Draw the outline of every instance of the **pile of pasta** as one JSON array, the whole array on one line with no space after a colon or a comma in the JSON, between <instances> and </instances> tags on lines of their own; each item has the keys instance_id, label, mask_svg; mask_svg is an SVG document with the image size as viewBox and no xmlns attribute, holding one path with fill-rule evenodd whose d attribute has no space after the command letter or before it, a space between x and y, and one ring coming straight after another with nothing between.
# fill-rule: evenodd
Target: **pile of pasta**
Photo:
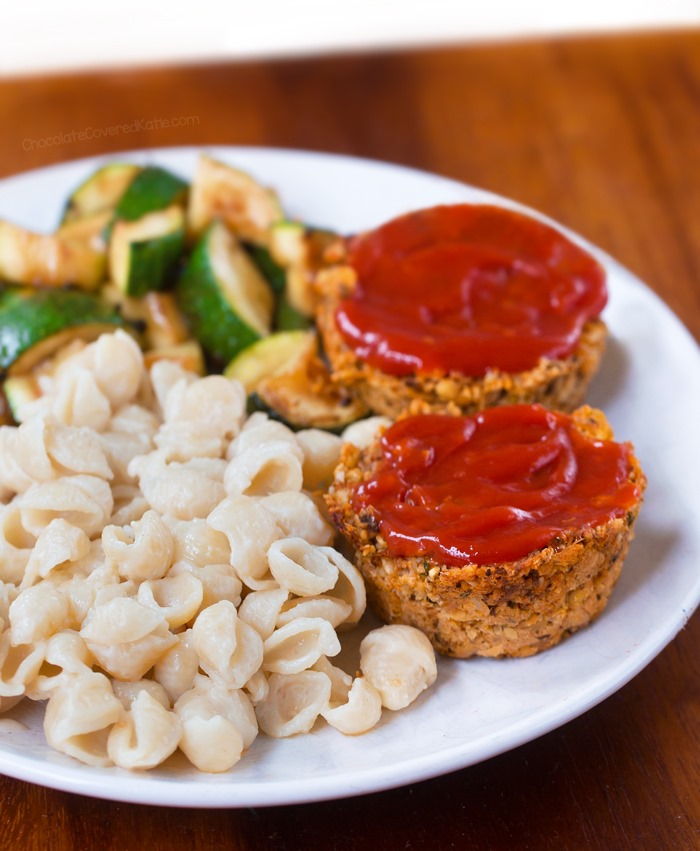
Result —
<instances>
[{"instance_id":1,"label":"pile of pasta","mask_svg":"<svg viewBox=\"0 0 700 851\"><path fill-rule=\"evenodd\" d=\"M357 624L365 609L364 582L355 567L331 546L334 534L319 509L320 490L335 466L343 438L360 443L371 438L377 422L356 423L342 438L315 430L296 432L258 412L246 418L246 395L239 384L216 374L201 378L164 359L146 371L139 346L128 335L118 331L63 354L40 377L42 396L20 411L21 425L0 428L0 712L24 699L45 700L44 731L49 746L91 765L151 769L180 749L198 770L213 772L229 770L252 744L259 730L275 738L309 732L320 717L344 734L361 734L377 723L384 707L398 710L413 701L436 677L435 655L426 637L409 626L390 626L371 631L361 642L359 674L351 676L329 661L341 651L339 633Z\"/></svg>"}]
</instances>

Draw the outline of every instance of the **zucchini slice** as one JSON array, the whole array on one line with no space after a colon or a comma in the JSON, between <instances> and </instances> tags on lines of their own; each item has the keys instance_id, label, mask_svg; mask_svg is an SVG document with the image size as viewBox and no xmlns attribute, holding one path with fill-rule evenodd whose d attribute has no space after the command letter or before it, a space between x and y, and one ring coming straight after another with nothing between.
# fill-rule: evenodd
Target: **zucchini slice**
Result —
<instances>
[{"instance_id":1,"label":"zucchini slice","mask_svg":"<svg viewBox=\"0 0 700 851\"><path fill-rule=\"evenodd\" d=\"M186 370L204 376L206 369L203 352L199 343L192 339L176 345L166 346L145 352L143 361L148 369L156 362L162 360L169 360L177 363Z\"/></svg>"},{"instance_id":2,"label":"zucchini slice","mask_svg":"<svg viewBox=\"0 0 700 851\"><path fill-rule=\"evenodd\" d=\"M20 376L10 377L5 380L3 387L4 395L10 410L14 422L18 423L22 422L22 408L40 397L41 393L37 380L33 375L22 375Z\"/></svg>"},{"instance_id":3,"label":"zucchini slice","mask_svg":"<svg viewBox=\"0 0 700 851\"><path fill-rule=\"evenodd\" d=\"M15 375L25 374L42 361L52 356L57 350L75 339L90 341L95 339L102 333L120 327L128 328L118 311L112 306L95 295L75 290L37 290L30 288L7 287L0 294L0 371Z\"/></svg>"},{"instance_id":4,"label":"zucchini slice","mask_svg":"<svg viewBox=\"0 0 700 851\"><path fill-rule=\"evenodd\" d=\"M68 221L61 225L56 232L56 236L64 240L74 240L85 242L97 251L105 254L107 247L105 236L105 231L112 218L112 213L109 209L99 212L86 214L85 216Z\"/></svg>"},{"instance_id":5,"label":"zucchini slice","mask_svg":"<svg viewBox=\"0 0 700 851\"><path fill-rule=\"evenodd\" d=\"M367 414L365 406L351 396L347 390L333 383L327 368L318 353L319 346L317 334L313 331L289 331L275 333L255 344L234 359L224 372L227 377L241 381L248 393L251 408L265 411L271 416L284 422L294 429L314 428L341 432L348 425Z\"/></svg>"},{"instance_id":6,"label":"zucchini slice","mask_svg":"<svg viewBox=\"0 0 700 851\"><path fill-rule=\"evenodd\" d=\"M270 332L274 300L271 290L260 272L237 240L221 222L215 222L195 248L176 288L179 304L188 319L196 337L210 355L226 364L242 350Z\"/></svg>"},{"instance_id":7,"label":"zucchini slice","mask_svg":"<svg viewBox=\"0 0 700 851\"><path fill-rule=\"evenodd\" d=\"M30 231L7 221L0 221L0 279L10 283L48 287L59 287L70 284L89 290L96 288L104 278L106 265L106 255L104 247L96 247L87 239L67 238L58 234L42 234Z\"/></svg>"},{"instance_id":8,"label":"zucchini slice","mask_svg":"<svg viewBox=\"0 0 700 851\"><path fill-rule=\"evenodd\" d=\"M145 318L146 326L145 333L147 346L151 349L171 348L187 342L190 336L190 332L183 315L179 308L174 294L151 292L146 295L142 302L145 308Z\"/></svg>"},{"instance_id":9,"label":"zucchini slice","mask_svg":"<svg viewBox=\"0 0 700 851\"><path fill-rule=\"evenodd\" d=\"M250 346L233 359L224 371L226 377L239 381L244 387L247 393L253 392L263 380L281 374L305 369L306 362L317 352L317 342L315 333L311 331L296 330L273 333Z\"/></svg>"},{"instance_id":10,"label":"zucchini slice","mask_svg":"<svg viewBox=\"0 0 700 851\"><path fill-rule=\"evenodd\" d=\"M324 251L339 239L334 232L310 228L298 222L282 221L273 226L270 237L270 253L273 260L285 270L284 298L287 304L286 313L281 315L280 322L288 323L295 320L292 311L302 317L310 318L314 316L316 304L316 297L313 287L314 276L324 263Z\"/></svg>"},{"instance_id":11,"label":"zucchini slice","mask_svg":"<svg viewBox=\"0 0 700 851\"><path fill-rule=\"evenodd\" d=\"M164 287L176 266L184 245L184 213L181 207L173 205L164 210L148 213L135 221L117 220L111 232L109 246L109 265L112 281L124 294L138 298L153 290L158 290Z\"/></svg>"},{"instance_id":12,"label":"zucchini slice","mask_svg":"<svg viewBox=\"0 0 700 851\"><path fill-rule=\"evenodd\" d=\"M203 154L199 160L190 193L188 212L188 228L192 235L199 236L214 219L221 219L240 239L256 244L267 244L270 226L284 217L280 201L275 191L262 186L247 173L215 160Z\"/></svg>"},{"instance_id":13,"label":"zucchini slice","mask_svg":"<svg viewBox=\"0 0 700 851\"><path fill-rule=\"evenodd\" d=\"M141 170L140 166L129 163L111 163L100 168L82 183L72 194L68 200L62 219L62 224L68 223L96 213L113 210L128 187L135 177Z\"/></svg>"},{"instance_id":14,"label":"zucchini slice","mask_svg":"<svg viewBox=\"0 0 700 851\"><path fill-rule=\"evenodd\" d=\"M188 184L179 177L164 169L156 166L146 166L138 171L117 203L115 210L115 216L117 220L135 221L147 214L164 209L173 205L177 205L184 208L188 189Z\"/></svg>"}]
</instances>

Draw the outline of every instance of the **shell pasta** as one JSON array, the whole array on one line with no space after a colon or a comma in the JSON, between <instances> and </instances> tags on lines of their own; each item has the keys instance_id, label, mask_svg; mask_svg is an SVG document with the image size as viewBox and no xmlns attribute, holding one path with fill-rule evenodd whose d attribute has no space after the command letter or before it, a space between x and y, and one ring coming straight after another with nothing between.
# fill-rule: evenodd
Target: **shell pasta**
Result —
<instances>
[{"instance_id":1,"label":"shell pasta","mask_svg":"<svg viewBox=\"0 0 700 851\"><path fill-rule=\"evenodd\" d=\"M163 359L147 370L139 346L120 330L62 356L42 378L42 395L22 407L20 425L0 427L0 713L12 710L24 700L45 701L44 732L49 746L86 764L150 770L179 750L197 769L207 772L229 771L254 744L259 731L276 739L308 732L319 722L350 736L363 733L379 722L384 707L405 706L435 679L435 658L410 627L364 641L367 670L352 677L330 662L341 650L340 632L357 625L366 607L364 584L356 568L332 546L334 536L315 499L337 461L343 439L313 430L297 433L259 413L247 417L243 386L222 376L198 377Z\"/></svg>"}]
</instances>

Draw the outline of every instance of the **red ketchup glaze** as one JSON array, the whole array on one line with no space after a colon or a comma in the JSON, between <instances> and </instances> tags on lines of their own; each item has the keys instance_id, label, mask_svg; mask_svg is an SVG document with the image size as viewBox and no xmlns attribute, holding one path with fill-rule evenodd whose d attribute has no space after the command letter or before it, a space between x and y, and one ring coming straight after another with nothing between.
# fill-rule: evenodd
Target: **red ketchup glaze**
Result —
<instances>
[{"instance_id":1,"label":"red ketchup glaze","mask_svg":"<svg viewBox=\"0 0 700 851\"><path fill-rule=\"evenodd\" d=\"M538 405L518 405L493 408L472 416L422 415L402 419L387 430L381 440L383 455L373 476L354 491L353 506L357 513L372 505L390 556L422 556L446 565L491 564L516 560L548 545L562 533L600 525L623 515L640 500L640 487L629 481L632 447L628 444L587 439L578 432L569 416L549 411Z\"/></svg>"},{"instance_id":2,"label":"red ketchup glaze","mask_svg":"<svg viewBox=\"0 0 700 851\"><path fill-rule=\"evenodd\" d=\"M514 373L534 368L541 357L565 358L575 350L584 322L599 315L607 301L604 271L594 258L554 229L530 217L500 207L481 205L458 205L433 207L403 216L351 241L349 262L358 276L352 296L342 301L335 313L337 327L347 345L364 361L386 373L397 375L453 371L480 377L492 368Z\"/></svg>"}]
</instances>

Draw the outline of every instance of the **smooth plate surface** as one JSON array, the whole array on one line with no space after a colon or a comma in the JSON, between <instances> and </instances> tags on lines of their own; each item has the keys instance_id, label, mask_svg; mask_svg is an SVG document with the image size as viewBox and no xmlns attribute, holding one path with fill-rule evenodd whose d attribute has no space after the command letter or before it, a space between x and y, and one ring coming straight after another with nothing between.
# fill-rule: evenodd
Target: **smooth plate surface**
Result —
<instances>
[{"instance_id":1,"label":"smooth plate surface","mask_svg":"<svg viewBox=\"0 0 700 851\"><path fill-rule=\"evenodd\" d=\"M304 802L355 795L398 786L474 764L530 740L570 720L610 695L640 671L682 628L700 600L700 444L700 350L682 324L650 290L608 256L579 240L596 255L608 271L610 301L604 315L612 334L602 368L592 387L589 401L605 410L620 440L632 440L650 482L634 542L609 607L595 624L538 656L520 660L440 660L438 682L406 711L385 713L379 727L361 737L347 738L322 723L310 735L278 741L260 735L246 757L225 775L200 775L178 756L147 774L84 766L47 748L41 730L42 706L25 702L5 715L28 726L24 732L0 731L0 772L29 781L83 794L131 802L200 807L259 806ZM369 228L398 213L438 203L487 202L523 209L510 201L436 176L376 162L304 152L234 148L208 148L213 155L250 172L279 191L289 215L346 232ZM0 216L28 226L53 230L69 192L100 163L118 158L82 160L0 181ZM119 159L157 163L191 178L199 150L178 148L126 154ZM350 647L347 669L355 664Z\"/></svg>"}]
</instances>

